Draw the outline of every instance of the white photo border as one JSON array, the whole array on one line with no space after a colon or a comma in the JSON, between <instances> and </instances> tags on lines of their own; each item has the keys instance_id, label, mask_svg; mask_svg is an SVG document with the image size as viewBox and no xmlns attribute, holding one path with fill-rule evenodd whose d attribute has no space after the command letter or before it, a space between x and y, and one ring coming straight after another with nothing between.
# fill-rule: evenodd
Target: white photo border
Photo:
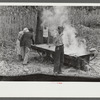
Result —
<instances>
[{"instance_id":1,"label":"white photo border","mask_svg":"<svg viewBox=\"0 0 100 100\"><path fill-rule=\"evenodd\" d=\"M72 97L70 98L76 97L80 98L81 97L96 97L96 98L100 97L100 82L36 82L32 81L26 82L27 81L23 82L2 82L1 80L0 85L0 97ZM96 4L92 3L23 3L25 2L17 3L12 3L6 2L4 3L0 3L0 6L36 6L34 5L39 6L100 6L100 3L94 3Z\"/></svg>"}]
</instances>

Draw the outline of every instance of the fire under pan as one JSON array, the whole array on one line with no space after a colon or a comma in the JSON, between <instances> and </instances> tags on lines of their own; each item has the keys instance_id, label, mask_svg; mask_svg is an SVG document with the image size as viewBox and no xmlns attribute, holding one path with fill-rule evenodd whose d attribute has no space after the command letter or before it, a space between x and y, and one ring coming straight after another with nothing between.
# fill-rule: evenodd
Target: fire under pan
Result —
<instances>
[{"instance_id":1,"label":"fire under pan","mask_svg":"<svg viewBox=\"0 0 100 100\"><path fill-rule=\"evenodd\" d=\"M90 58L94 56L94 54L86 54L88 55L76 56L78 57L74 56L64 55L64 64L68 66L69 67L73 67L77 69L85 70L87 64L88 65L90 61Z\"/></svg>"}]
</instances>

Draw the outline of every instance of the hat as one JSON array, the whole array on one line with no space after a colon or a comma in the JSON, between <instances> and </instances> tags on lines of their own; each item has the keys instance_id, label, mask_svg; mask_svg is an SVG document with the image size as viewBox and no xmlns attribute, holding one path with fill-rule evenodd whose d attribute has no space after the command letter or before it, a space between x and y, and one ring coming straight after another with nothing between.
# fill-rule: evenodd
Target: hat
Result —
<instances>
[{"instance_id":1,"label":"hat","mask_svg":"<svg viewBox=\"0 0 100 100\"><path fill-rule=\"evenodd\" d=\"M31 28L27 29L31 32L33 32L33 28Z\"/></svg>"},{"instance_id":2,"label":"hat","mask_svg":"<svg viewBox=\"0 0 100 100\"><path fill-rule=\"evenodd\" d=\"M63 26L62 26L58 26L58 31L60 28L63 32L64 28Z\"/></svg>"},{"instance_id":3,"label":"hat","mask_svg":"<svg viewBox=\"0 0 100 100\"><path fill-rule=\"evenodd\" d=\"M28 28L24 28L23 31L24 32L29 32Z\"/></svg>"}]
</instances>

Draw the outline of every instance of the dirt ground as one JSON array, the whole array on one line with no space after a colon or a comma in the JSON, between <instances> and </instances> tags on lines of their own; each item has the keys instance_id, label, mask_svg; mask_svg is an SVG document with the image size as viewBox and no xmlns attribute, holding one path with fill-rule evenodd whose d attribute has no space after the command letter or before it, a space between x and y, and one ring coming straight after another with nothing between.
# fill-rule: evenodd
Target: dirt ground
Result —
<instances>
[{"instance_id":1,"label":"dirt ground","mask_svg":"<svg viewBox=\"0 0 100 100\"><path fill-rule=\"evenodd\" d=\"M53 75L53 68L54 66L52 62L48 61L43 61L42 63L42 60L38 53L35 51L31 51L28 65L22 65L22 62L20 61L18 61L17 56L13 56L15 57L11 56L14 55L15 53L15 52L14 50L12 54L11 49L8 53L8 51L5 51L6 54L7 52L10 56L8 58L10 59L5 59L5 57L4 52L2 52L4 53L0 52L0 76L13 76L26 75L39 73L42 74L42 73L45 74ZM67 76L65 75L70 76L78 76L93 77L100 77L100 54L98 54L98 55L95 59L90 62L90 66L88 66L88 70L87 71L77 70L72 67L68 68L69 67L65 66L62 68L63 73L59 75ZM3 49L1 50L0 51L5 50Z\"/></svg>"}]
</instances>

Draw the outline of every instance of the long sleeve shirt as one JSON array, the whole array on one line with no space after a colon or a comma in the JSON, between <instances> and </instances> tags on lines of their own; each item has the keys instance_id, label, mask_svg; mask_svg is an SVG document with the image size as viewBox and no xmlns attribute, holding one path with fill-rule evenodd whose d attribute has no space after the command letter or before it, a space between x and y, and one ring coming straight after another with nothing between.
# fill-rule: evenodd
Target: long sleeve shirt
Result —
<instances>
[{"instance_id":1,"label":"long sleeve shirt","mask_svg":"<svg viewBox=\"0 0 100 100\"><path fill-rule=\"evenodd\" d=\"M59 34L57 34L57 35L54 39L54 45L57 46L63 45L63 41L62 37L63 33Z\"/></svg>"}]
</instances>

